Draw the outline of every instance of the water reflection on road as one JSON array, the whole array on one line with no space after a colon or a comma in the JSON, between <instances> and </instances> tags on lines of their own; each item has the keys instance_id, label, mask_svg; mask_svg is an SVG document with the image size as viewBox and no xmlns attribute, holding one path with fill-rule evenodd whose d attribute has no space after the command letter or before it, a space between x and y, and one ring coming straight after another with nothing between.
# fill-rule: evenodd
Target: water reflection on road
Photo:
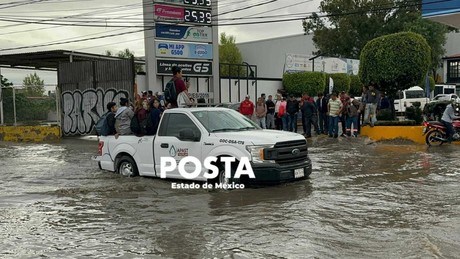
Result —
<instances>
[{"instance_id":1,"label":"water reflection on road","mask_svg":"<svg viewBox=\"0 0 460 259\"><path fill-rule=\"evenodd\" d=\"M362 139L334 139L322 138L311 141L310 155L313 162L314 172L309 180L273 187L209 193L201 190L171 190L170 182L149 178L126 178L112 173L99 171L96 164L89 159L97 150L97 142L77 139L67 139L55 144L25 144L0 142L0 237L0 258L34 258L42 256L56 258L105 258L109 257L140 258L456 258L460 252L460 168L460 149L457 145L434 148L414 145L370 144Z\"/></svg>"}]
</instances>

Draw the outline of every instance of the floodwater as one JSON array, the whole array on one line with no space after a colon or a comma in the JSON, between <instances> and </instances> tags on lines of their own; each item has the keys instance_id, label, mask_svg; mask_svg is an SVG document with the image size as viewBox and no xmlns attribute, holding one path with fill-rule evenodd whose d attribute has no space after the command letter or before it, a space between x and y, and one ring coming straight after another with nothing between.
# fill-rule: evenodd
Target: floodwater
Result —
<instances>
[{"instance_id":1,"label":"floodwater","mask_svg":"<svg viewBox=\"0 0 460 259\"><path fill-rule=\"evenodd\" d=\"M455 145L430 148L419 145L370 143L363 138L353 139L319 137L309 141L314 170L309 180L272 187L229 191L209 192L202 190L172 190L170 182L152 178L126 178L113 173L100 171L90 157L97 153L97 142L93 140L69 139L53 144L0 143L0 258L252 258L460 258L460 147Z\"/></svg>"}]
</instances>

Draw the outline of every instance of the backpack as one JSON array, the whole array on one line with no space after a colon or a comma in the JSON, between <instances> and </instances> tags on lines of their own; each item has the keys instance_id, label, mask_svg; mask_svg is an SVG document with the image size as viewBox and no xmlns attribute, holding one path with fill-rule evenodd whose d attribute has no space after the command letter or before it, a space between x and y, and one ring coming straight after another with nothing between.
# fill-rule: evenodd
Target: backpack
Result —
<instances>
[{"instance_id":1,"label":"backpack","mask_svg":"<svg viewBox=\"0 0 460 259\"><path fill-rule=\"evenodd\" d=\"M286 111L286 106L282 105L280 105L278 113L278 117L283 117L285 115Z\"/></svg>"},{"instance_id":2,"label":"backpack","mask_svg":"<svg viewBox=\"0 0 460 259\"><path fill-rule=\"evenodd\" d=\"M148 112L146 117L145 120L141 123L140 124L141 134L144 135L152 135L153 127L153 123L150 112Z\"/></svg>"},{"instance_id":3,"label":"backpack","mask_svg":"<svg viewBox=\"0 0 460 259\"><path fill-rule=\"evenodd\" d=\"M136 113L131 120L130 127L131 131L135 134L139 134L141 130L137 116L137 113Z\"/></svg>"},{"instance_id":4,"label":"backpack","mask_svg":"<svg viewBox=\"0 0 460 259\"><path fill-rule=\"evenodd\" d=\"M164 93L165 100L169 103L174 102L177 100L177 96L175 84L174 80L170 80L166 85Z\"/></svg>"},{"instance_id":5,"label":"backpack","mask_svg":"<svg viewBox=\"0 0 460 259\"><path fill-rule=\"evenodd\" d=\"M110 111L102 115L95 125L95 128L97 135L101 136L105 136L109 135L109 128L107 120L107 116L109 115Z\"/></svg>"}]
</instances>

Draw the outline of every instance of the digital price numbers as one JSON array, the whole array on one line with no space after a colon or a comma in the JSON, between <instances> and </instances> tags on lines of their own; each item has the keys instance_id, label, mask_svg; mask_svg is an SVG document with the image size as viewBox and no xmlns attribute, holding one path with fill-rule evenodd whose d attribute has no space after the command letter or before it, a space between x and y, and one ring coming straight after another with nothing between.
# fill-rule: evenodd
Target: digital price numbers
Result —
<instances>
[{"instance_id":1,"label":"digital price numbers","mask_svg":"<svg viewBox=\"0 0 460 259\"><path fill-rule=\"evenodd\" d=\"M185 22L199 23L204 24L211 24L211 11L205 10L200 10L190 9L186 8L184 18ZM189 1L193 1L195 0L191 0ZM186 0L184 0L185 3ZM201 0L197 0L199 1Z\"/></svg>"},{"instance_id":2,"label":"digital price numbers","mask_svg":"<svg viewBox=\"0 0 460 259\"><path fill-rule=\"evenodd\" d=\"M183 0L183 3L187 5L202 6L210 7L211 5L211 0Z\"/></svg>"}]
</instances>

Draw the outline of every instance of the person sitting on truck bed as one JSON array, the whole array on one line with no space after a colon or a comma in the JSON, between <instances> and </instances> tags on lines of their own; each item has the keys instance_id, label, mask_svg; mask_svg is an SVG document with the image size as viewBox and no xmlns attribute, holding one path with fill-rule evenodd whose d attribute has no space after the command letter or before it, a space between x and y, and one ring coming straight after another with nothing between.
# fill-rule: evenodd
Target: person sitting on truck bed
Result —
<instances>
[{"instance_id":1,"label":"person sitting on truck bed","mask_svg":"<svg viewBox=\"0 0 460 259\"><path fill-rule=\"evenodd\" d=\"M152 128L148 129L147 135L155 135L157 131L161 117L163 111L160 106L160 102L156 99L154 99L151 103L149 115L151 118L152 124L153 124Z\"/></svg>"},{"instance_id":2,"label":"person sitting on truck bed","mask_svg":"<svg viewBox=\"0 0 460 259\"><path fill-rule=\"evenodd\" d=\"M109 102L107 105L107 110L110 111L106 118L109 131L108 135L114 135L116 134L115 123L115 115L117 111L117 106L115 102Z\"/></svg>"},{"instance_id":3,"label":"person sitting on truck bed","mask_svg":"<svg viewBox=\"0 0 460 259\"><path fill-rule=\"evenodd\" d=\"M132 134L130 126L131 126L131 121L134 116L134 112L129 106L129 100L126 98L120 98L120 107L117 111L115 115L116 123L116 129L117 133L116 137L118 137L118 135L128 135Z\"/></svg>"}]
</instances>

